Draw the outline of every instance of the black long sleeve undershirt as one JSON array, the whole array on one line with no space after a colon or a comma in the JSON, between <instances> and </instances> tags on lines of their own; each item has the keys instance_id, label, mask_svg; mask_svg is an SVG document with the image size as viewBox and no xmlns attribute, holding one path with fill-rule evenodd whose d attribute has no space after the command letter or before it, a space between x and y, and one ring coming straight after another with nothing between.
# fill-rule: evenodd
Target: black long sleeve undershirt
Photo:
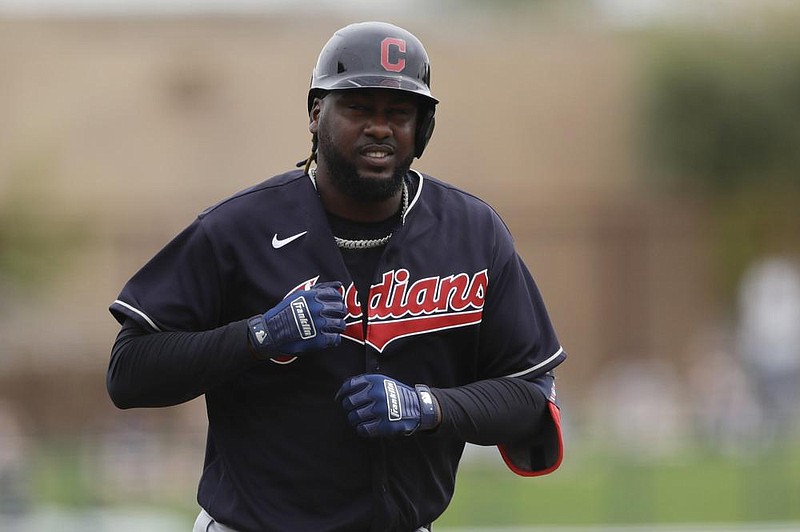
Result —
<instances>
[{"instance_id":1,"label":"black long sleeve undershirt","mask_svg":"<svg viewBox=\"0 0 800 532\"><path fill-rule=\"evenodd\" d=\"M114 404L120 408L172 406L191 400L242 372L260 363L250 354L246 319L213 330L200 332L148 332L132 320L127 320L120 331L113 347L107 375L107 388ZM437 431L478 445L491 445L525 440L537 433L547 407L544 395L535 384L518 378L493 378L453 388L432 388L441 409L442 419Z\"/></svg>"},{"instance_id":2,"label":"black long sleeve undershirt","mask_svg":"<svg viewBox=\"0 0 800 532\"><path fill-rule=\"evenodd\" d=\"M171 406L191 400L247 369L257 364L249 349L246 320L238 321L216 329L200 332L147 332L134 321L129 319L124 324L115 341L107 374L107 389L112 400L117 407L122 408Z\"/></svg>"},{"instance_id":3,"label":"black long sleeve undershirt","mask_svg":"<svg viewBox=\"0 0 800 532\"><path fill-rule=\"evenodd\" d=\"M431 389L441 408L442 418L438 431L455 436L464 441L480 445L490 445L528 440L536 434L545 416L547 401L542 391L533 383L517 378L505 378L483 380L453 388L435 388Z\"/></svg>"}]
</instances>

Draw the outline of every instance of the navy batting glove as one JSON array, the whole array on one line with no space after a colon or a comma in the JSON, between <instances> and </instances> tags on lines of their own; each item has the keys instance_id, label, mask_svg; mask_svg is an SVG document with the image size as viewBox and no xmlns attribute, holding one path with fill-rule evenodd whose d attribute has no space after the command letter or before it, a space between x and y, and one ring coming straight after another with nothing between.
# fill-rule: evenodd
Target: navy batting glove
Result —
<instances>
[{"instance_id":1,"label":"navy batting glove","mask_svg":"<svg viewBox=\"0 0 800 532\"><path fill-rule=\"evenodd\" d=\"M365 374L351 378L345 382L336 394L336 400L341 402L347 414L348 421L361 437L387 437L397 435L409 435L418 430L429 430L435 428L439 419L437 402L427 386L419 384L413 388L384 375L376 374Z\"/></svg>"},{"instance_id":2,"label":"navy batting glove","mask_svg":"<svg viewBox=\"0 0 800 532\"><path fill-rule=\"evenodd\" d=\"M345 326L346 307L343 298L342 284L338 282L330 282L317 284L309 290L298 291L289 295L277 305L262 315L254 316L248 320L249 340L258 358L270 358L277 353L294 354L320 350L339 345Z\"/></svg>"}]
</instances>

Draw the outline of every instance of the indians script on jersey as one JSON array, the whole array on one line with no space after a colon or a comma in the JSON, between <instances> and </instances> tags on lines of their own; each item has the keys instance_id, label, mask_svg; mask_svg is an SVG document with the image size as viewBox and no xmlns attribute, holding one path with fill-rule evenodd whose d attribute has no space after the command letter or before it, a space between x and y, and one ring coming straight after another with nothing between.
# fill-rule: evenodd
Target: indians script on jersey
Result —
<instances>
[{"instance_id":1,"label":"indians script on jersey","mask_svg":"<svg viewBox=\"0 0 800 532\"><path fill-rule=\"evenodd\" d=\"M404 337L477 324L481 321L489 275L485 269L473 274L461 273L443 277L439 276L420 279L412 282L410 273L405 268L383 272L380 282L371 286L369 297L367 339L364 338L362 322L363 314L356 288L352 283L344 289L344 297L348 311L346 331L341 336L356 342L369 344L381 353L391 341ZM313 278L301 284L292 291L310 289L319 278Z\"/></svg>"}]
</instances>

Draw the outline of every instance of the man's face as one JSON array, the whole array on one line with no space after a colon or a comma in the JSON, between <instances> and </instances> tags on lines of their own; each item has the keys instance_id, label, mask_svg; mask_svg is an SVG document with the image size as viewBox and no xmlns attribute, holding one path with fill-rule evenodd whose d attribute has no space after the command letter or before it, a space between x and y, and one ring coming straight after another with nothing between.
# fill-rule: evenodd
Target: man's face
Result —
<instances>
[{"instance_id":1,"label":"man's face","mask_svg":"<svg viewBox=\"0 0 800 532\"><path fill-rule=\"evenodd\" d=\"M414 144L418 105L415 95L388 89L334 90L323 99L316 102L312 112L311 131L318 134L319 163L326 167L332 183L343 193L360 201L379 201L387 199L398 191L414 157Z\"/></svg>"}]
</instances>

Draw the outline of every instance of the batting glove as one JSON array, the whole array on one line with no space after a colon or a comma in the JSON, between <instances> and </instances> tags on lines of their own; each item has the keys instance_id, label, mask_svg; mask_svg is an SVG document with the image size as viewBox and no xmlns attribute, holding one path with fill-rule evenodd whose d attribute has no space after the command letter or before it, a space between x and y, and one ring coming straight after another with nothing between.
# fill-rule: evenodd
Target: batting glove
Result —
<instances>
[{"instance_id":1,"label":"batting glove","mask_svg":"<svg viewBox=\"0 0 800 532\"><path fill-rule=\"evenodd\" d=\"M343 298L341 282L329 282L316 285L309 290L294 292L264 314L255 316L248 320L249 341L258 359L272 358L276 353L295 354L320 350L339 345L345 326L346 307Z\"/></svg>"},{"instance_id":2,"label":"batting glove","mask_svg":"<svg viewBox=\"0 0 800 532\"><path fill-rule=\"evenodd\" d=\"M336 394L336 400L341 402L347 414L348 421L361 437L387 437L397 435L409 435L418 430L429 430L438 426L439 414L438 405L428 386L418 384L413 388L384 375L376 374L365 374L351 378L345 382Z\"/></svg>"}]
</instances>

